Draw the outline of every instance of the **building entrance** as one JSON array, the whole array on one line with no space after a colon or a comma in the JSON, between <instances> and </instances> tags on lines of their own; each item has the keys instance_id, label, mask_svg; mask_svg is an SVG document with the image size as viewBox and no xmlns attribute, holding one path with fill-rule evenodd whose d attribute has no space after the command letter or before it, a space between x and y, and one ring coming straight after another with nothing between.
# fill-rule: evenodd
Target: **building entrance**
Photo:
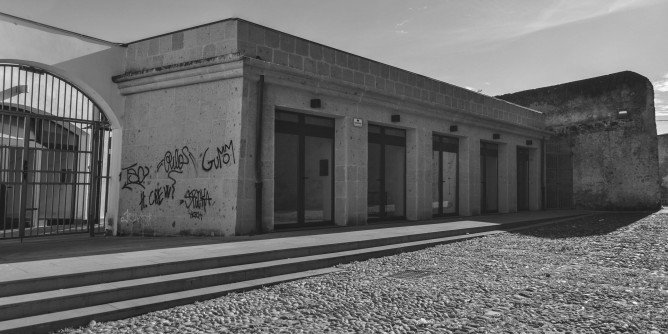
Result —
<instances>
[{"instance_id":1,"label":"building entrance","mask_svg":"<svg viewBox=\"0 0 668 334\"><path fill-rule=\"evenodd\" d=\"M295 227L329 224L333 222L333 208L334 204L333 185L334 120L327 118L282 111L276 111L275 132L275 162L274 173L275 177L274 192L274 223L276 228Z\"/></svg>"},{"instance_id":2,"label":"building entrance","mask_svg":"<svg viewBox=\"0 0 668 334\"><path fill-rule=\"evenodd\" d=\"M491 213L498 212L498 145L493 143L481 142L480 155L481 205L481 209L483 213Z\"/></svg>"},{"instance_id":3,"label":"building entrance","mask_svg":"<svg viewBox=\"0 0 668 334\"><path fill-rule=\"evenodd\" d=\"M66 80L38 68L15 64L0 64L0 75L2 79L0 90L0 239L32 237L58 234L87 233L91 235L104 231L111 137L110 122L94 101Z\"/></svg>"},{"instance_id":4,"label":"building entrance","mask_svg":"<svg viewBox=\"0 0 668 334\"><path fill-rule=\"evenodd\" d=\"M458 215L458 155L459 141L457 138L435 135L433 136L432 169L432 208L434 216Z\"/></svg>"},{"instance_id":5,"label":"building entrance","mask_svg":"<svg viewBox=\"0 0 668 334\"><path fill-rule=\"evenodd\" d=\"M530 169L530 150L526 148L518 147L517 150L517 211L524 211L529 210L529 191Z\"/></svg>"},{"instance_id":6,"label":"building entrance","mask_svg":"<svg viewBox=\"0 0 668 334\"><path fill-rule=\"evenodd\" d=\"M373 125L369 125L368 146L368 220L400 219L405 217L405 204L406 134L405 130Z\"/></svg>"}]
</instances>

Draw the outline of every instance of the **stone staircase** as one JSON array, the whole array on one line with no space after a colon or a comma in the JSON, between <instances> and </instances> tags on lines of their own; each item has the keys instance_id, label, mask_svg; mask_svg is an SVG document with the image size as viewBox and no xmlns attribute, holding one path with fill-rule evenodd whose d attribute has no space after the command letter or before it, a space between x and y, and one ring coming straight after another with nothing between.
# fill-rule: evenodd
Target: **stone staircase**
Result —
<instances>
[{"instance_id":1,"label":"stone staircase","mask_svg":"<svg viewBox=\"0 0 668 334\"><path fill-rule=\"evenodd\" d=\"M228 254L216 250L216 245L198 246L202 255L171 261L157 261L151 264L117 265L102 269L81 270L71 273L53 275L46 273L40 276L25 279L0 281L0 333L43 333L68 327L76 327L88 324L91 320L102 321L121 319L175 306L213 298L232 292L243 291L274 284L339 271L333 265L416 250L440 244L497 233L505 230L521 228L539 223L548 223L572 219L561 217L538 221L519 221L503 224L490 224L454 229L438 229L436 225L447 224L430 224L428 229L407 233L405 229L381 229L366 231L366 237L357 235L353 232L335 233L336 238L320 235L320 239L302 247L296 238L284 239L288 243L274 249L251 247L247 251ZM382 237L368 237L378 230ZM79 258L60 259L74 262ZM134 253L124 253L130 260ZM238 244L241 248L243 242L230 244ZM349 237L341 235L350 233Z\"/></svg>"}]
</instances>

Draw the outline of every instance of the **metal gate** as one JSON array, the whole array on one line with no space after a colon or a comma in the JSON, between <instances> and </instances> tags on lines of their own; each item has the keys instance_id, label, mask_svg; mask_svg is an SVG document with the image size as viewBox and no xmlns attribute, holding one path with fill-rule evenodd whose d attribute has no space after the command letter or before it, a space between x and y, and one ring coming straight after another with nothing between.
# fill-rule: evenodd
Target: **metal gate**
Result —
<instances>
[{"instance_id":1,"label":"metal gate","mask_svg":"<svg viewBox=\"0 0 668 334\"><path fill-rule=\"evenodd\" d=\"M60 77L37 68L21 65L0 63L0 74L2 78L0 95L0 239L16 238L75 233L94 233L104 231L111 137L110 125L102 111L92 100L76 87Z\"/></svg>"}]
</instances>

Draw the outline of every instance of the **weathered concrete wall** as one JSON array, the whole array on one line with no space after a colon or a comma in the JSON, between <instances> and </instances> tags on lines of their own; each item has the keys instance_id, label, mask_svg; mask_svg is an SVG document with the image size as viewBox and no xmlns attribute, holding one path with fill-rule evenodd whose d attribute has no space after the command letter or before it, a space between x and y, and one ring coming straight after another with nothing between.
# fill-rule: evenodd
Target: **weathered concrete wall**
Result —
<instances>
[{"instance_id":1,"label":"weathered concrete wall","mask_svg":"<svg viewBox=\"0 0 668 334\"><path fill-rule=\"evenodd\" d=\"M560 140L567 140L571 146L573 163L573 200L577 208L615 210L644 210L657 208L659 201L659 184L656 130L654 118L653 87L647 78L632 72L622 72L600 77L500 96L499 98L541 111L546 114L546 124Z\"/></svg>"},{"instance_id":2,"label":"weathered concrete wall","mask_svg":"<svg viewBox=\"0 0 668 334\"><path fill-rule=\"evenodd\" d=\"M661 185L660 189L661 195L661 201L663 205L668 205L668 134L664 134L662 135L658 135L658 149L659 169L661 180Z\"/></svg>"},{"instance_id":3,"label":"weathered concrete wall","mask_svg":"<svg viewBox=\"0 0 668 334\"><path fill-rule=\"evenodd\" d=\"M263 225L265 230L273 230L274 190L274 120L275 110L283 110L333 118L335 122L335 214L334 218L337 225L361 225L367 222L368 166L368 123L406 129L406 216L410 221L432 218L432 174L437 172L432 169L432 134L439 134L457 137L460 143L459 169L459 210L461 215L480 215L480 141L496 142L499 146L499 212L516 212L516 147L528 147L531 152L531 195L530 210L540 210L540 138L548 133L502 123L468 114L453 108L444 108L418 100L403 98L379 92L365 91L362 86L303 72L299 69L289 68L255 59L247 59L244 77L251 82L249 89L254 90L260 75L265 75L263 119L262 171L264 184L263 211ZM310 108L310 101L316 97L322 101L321 108ZM363 120L363 127L353 127L353 117ZM248 112L256 111L256 102L249 102ZM400 122L390 122L393 113L401 116ZM451 125L458 125L458 130L452 133L449 129ZM493 140L493 133L500 133L501 139ZM527 140L533 140L533 145L526 146Z\"/></svg>"},{"instance_id":4,"label":"weathered concrete wall","mask_svg":"<svg viewBox=\"0 0 668 334\"><path fill-rule=\"evenodd\" d=\"M114 78L126 100L121 205L121 230L128 233L241 235L256 231L255 200L255 158L261 153L261 176L263 183L262 227L266 232L274 229L274 116L277 109L328 117L335 120L334 157L334 222L339 225L359 225L367 222L368 152L368 123L406 129L406 218L412 220L432 218L432 134L437 133L460 137L460 212L463 216L480 214L479 152L481 140L497 142L500 146L499 167L499 212L516 211L515 151L517 146L525 146L527 140L532 140L532 198L540 199L539 140L545 136L543 115L535 111L353 55L241 20L228 20L133 43L127 49L125 73ZM260 152L256 152L258 109L262 112L263 135ZM263 108L258 105L258 81L261 75L265 76ZM322 99L322 108L310 108L311 98ZM362 118L364 127L353 127L353 118ZM540 200L533 200L530 209L540 209ZM401 122L390 122L393 113L401 116ZM450 132L449 125L458 125L458 131ZM502 138L494 140L492 133L500 133Z\"/></svg>"}]
</instances>

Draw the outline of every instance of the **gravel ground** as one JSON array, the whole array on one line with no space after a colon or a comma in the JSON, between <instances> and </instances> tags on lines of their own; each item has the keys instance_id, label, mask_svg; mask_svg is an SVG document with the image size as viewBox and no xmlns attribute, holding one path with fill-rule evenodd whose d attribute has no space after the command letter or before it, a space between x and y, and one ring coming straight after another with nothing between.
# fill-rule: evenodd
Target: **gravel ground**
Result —
<instances>
[{"instance_id":1,"label":"gravel ground","mask_svg":"<svg viewBox=\"0 0 668 334\"><path fill-rule=\"evenodd\" d=\"M381 333L650 333L668 333L668 214L602 213L563 224L549 225L513 233L505 233L398 255L341 265L341 272L282 284L112 322L92 323L86 328L61 331L65 333Z\"/></svg>"}]
</instances>

